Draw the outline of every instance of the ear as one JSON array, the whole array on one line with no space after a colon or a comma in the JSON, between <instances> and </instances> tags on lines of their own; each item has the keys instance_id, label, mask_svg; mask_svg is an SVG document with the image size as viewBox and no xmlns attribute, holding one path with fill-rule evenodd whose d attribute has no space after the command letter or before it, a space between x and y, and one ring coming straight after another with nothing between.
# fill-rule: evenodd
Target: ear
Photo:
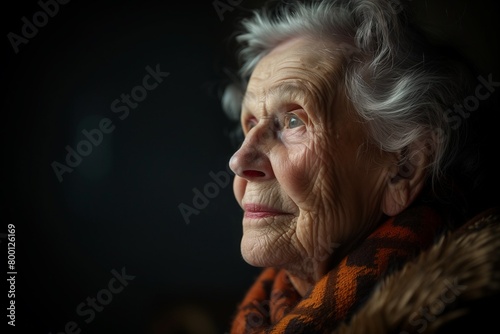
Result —
<instances>
[{"instance_id":1,"label":"ear","mask_svg":"<svg viewBox=\"0 0 500 334\"><path fill-rule=\"evenodd\" d=\"M407 147L400 152L398 161L390 168L389 176L383 196L382 205L382 211L389 216L394 216L400 213L404 210L413 202L423 189L427 176L427 167L430 161L430 150L421 142L417 142Z\"/></svg>"}]
</instances>

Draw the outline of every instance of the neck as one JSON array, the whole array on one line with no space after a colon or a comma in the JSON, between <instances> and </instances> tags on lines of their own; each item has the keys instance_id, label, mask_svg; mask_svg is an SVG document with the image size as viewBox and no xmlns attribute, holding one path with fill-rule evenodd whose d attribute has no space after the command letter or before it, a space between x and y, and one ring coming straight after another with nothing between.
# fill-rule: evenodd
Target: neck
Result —
<instances>
[{"instance_id":1,"label":"neck","mask_svg":"<svg viewBox=\"0 0 500 334\"><path fill-rule=\"evenodd\" d=\"M303 297L307 294L308 291L312 288L314 284L309 281L305 279L300 278L296 276L289 274L289 278L291 283L297 292Z\"/></svg>"},{"instance_id":2,"label":"neck","mask_svg":"<svg viewBox=\"0 0 500 334\"><path fill-rule=\"evenodd\" d=\"M298 267L291 267L285 268L287 272L290 282L297 291L302 297L306 295L313 286L325 275L333 268L336 267L352 248L340 247L336 244L332 243L332 246L328 252L317 258L312 260L310 259ZM355 244L364 238L360 237L350 246L357 245Z\"/></svg>"},{"instance_id":3,"label":"neck","mask_svg":"<svg viewBox=\"0 0 500 334\"><path fill-rule=\"evenodd\" d=\"M297 270L287 269L287 273L291 283L293 286L301 296L305 296L310 289L326 274L327 274L332 265L333 256L328 258L321 261L313 261L309 262L310 266L305 270L305 268L301 268L301 270Z\"/></svg>"}]
</instances>

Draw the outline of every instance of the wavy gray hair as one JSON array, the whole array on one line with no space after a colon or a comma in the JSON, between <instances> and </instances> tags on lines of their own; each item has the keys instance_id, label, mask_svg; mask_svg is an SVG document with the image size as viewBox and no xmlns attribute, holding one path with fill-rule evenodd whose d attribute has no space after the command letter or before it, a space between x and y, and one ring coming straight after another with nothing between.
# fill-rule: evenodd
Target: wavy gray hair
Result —
<instances>
[{"instance_id":1,"label":"wavy gray hair","mask_svg":"<svg viewBox=\"0 0 500 334\"><path fill-rule=\"evenodd\" d=\"M282 2L270 9L266 7L254 11L252 16L241 21L242 31L234 37L240 46L238 54L241 67L238 73L239 85L234 84L227 86L222 96L222 107L232 119L239 118L242 96L249 78L257 63L276 46L291 38L300 36L321 40L328 39L338 45L338 50L344 57L340 80L354 109L366 122L372 140L383 150L390 152L405 152L417 140L427 140L431 150L429 172L433 182L454 158L458 131L452 129L449 121L444 117L446 109L461 98L465 88L462 83L466 81L461 67L436 50L411 23L399 0L330 0L332 1Z\"/></svg>"}]
</instances>

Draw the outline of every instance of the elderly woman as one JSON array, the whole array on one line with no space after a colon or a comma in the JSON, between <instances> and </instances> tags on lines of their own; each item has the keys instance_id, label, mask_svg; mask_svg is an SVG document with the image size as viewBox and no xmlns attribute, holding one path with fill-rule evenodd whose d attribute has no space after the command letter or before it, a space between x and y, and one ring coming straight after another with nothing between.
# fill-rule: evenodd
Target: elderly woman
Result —
<instances>
[{"instance_id":1,"label":"elderly woman","mask_svg":"<svg viewBox=\"0 0 500 334\"><path fill-rule=\"evenodd\" d=\"M457 166L463 128L446 110L465 94L467 77L459 66L430 47L394 1L353 0L343 1L283 2L274 8L257 11L242 23L243 31L236 37L241 46L240 93L234 85L228 86L222 99L225 109L239 116L244 137L241 147L234 153L229 164L234 173L234 194L243 211L241 252L246 263L264 268L239 305L231 325L231 333L372 333L435 332L465 322L466 317L485 313L469 307L500 291L499 262L496 253L500 251L498 211L471 212L465 210L461 184L450 177L453 164Z\"/></svg>"}]
</instances>

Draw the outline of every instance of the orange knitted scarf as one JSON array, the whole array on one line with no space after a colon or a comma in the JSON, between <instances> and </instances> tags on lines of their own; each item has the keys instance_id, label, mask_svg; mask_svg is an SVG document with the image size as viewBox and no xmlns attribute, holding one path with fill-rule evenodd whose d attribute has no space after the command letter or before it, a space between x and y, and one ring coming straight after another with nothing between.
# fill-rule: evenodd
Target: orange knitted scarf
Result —
<instances>
[{"instance_id":1,"label":"orange knitted scarf","mask_svg":"<svg viewBox=\"0 0 500 334\"><path fill-rule=\"evenodd\" d=\"M342 321L348 320L357 307L361 306L375 286L390 271L396 269L432 244L440 233L444 231L444 224L437 212L427 207L411 207L400 215L389 219L381 225L358 246L316 283L309 293L302 298L291 284L285 271L274 268L265 268L250 289L239 306L231 325L231 334L269 333L320 333L333 330Z\"/></svg>"}]
</instances>

